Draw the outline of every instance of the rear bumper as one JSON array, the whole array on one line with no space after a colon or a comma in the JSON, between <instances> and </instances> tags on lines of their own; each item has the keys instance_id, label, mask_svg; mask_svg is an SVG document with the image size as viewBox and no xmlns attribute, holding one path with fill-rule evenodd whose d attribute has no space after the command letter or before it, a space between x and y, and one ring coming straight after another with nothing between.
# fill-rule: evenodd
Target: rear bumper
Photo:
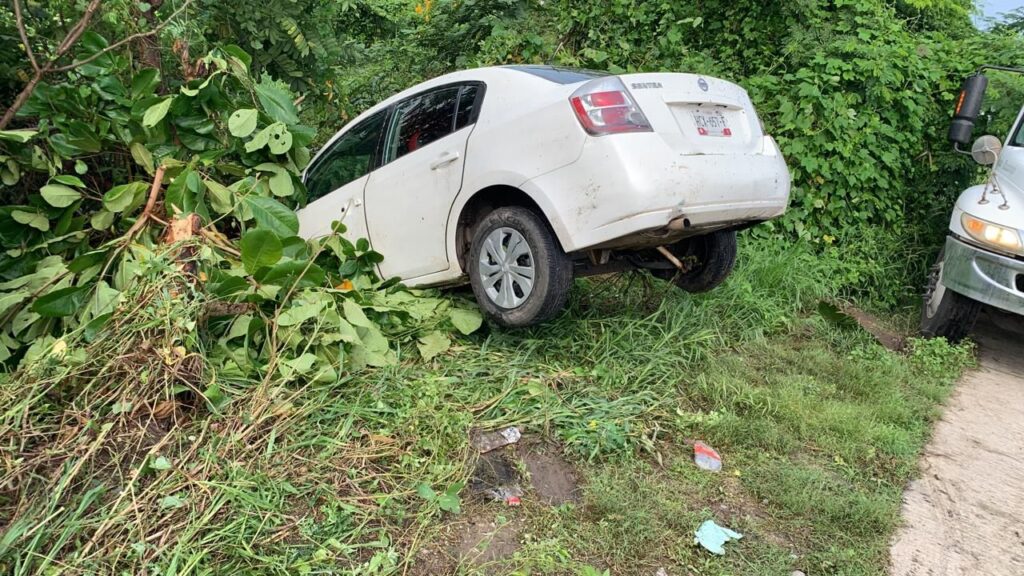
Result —
<instances>
[{"instance_id":1,"label":"rear bumper","mask_svg":"<svg viewBox=\"0 0 1024 576\"><path fill-rule=\"evenodd\" d=\"M641 232L665 228L671 221L686 219L694 232L771 219L782 214L788 204L790 181L788 169L773 140L765 138L759 154L682 155L676 152L655 132L588 139L580 157L576 162L527 182L524 187L548 200L554 214L548 214L565 250L570 252L610 243Z\"/></svg>"},{"instance_id":2,"label":"rear bumper","mask_svg":"<svg viewBox=\"0 0 1024 576\"><path fill-rule=\"evenodd\" d=\"M1024 261L993 253L968 244L950 236L946 241L943 267L942 282L947 288L977 301L1017 314L1024 314L1024 292L1018 288L1024 288Z\"/></svg>"}]
</instances>

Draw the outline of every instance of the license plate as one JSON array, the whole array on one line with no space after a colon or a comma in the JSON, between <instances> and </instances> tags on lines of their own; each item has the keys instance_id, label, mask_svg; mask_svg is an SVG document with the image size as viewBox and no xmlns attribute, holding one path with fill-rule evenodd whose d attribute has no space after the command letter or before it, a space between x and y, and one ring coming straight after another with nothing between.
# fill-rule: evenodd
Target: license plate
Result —
<instances>
[{"instance_id":1,"label":"license plate","mask_svg":"<svg viewBox=\"0 0 1024 576\"><path fill-rule=\"evenodd\" d=\"M721 137L732 137L732 132L725 116L721 111L704 110L696 110L692 112L693 118L698 134L702 136Z\"/></svg>"}]
</instances>

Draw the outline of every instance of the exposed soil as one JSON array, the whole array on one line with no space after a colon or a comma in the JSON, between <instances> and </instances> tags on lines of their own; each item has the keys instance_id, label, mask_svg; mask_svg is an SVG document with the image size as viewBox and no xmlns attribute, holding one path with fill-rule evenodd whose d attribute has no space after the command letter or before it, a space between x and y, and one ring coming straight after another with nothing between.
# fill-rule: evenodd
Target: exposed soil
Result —
<instances>
[{"instance_id":1,"label":"exposed soil","mask_svg":"<svg viewBox=\"0 0 1024 576\"><path fill-rule=\"evenodd\" d=\"M545 505L556 506L578 501L580 495L576 474L572 466L562 458L555 447L549 446L532 446L520 450L520 457L523 462L528 473L533 497Z\"/></svg>"},{"instance_id":2,"label":"exposed soil","mask_svg":"<svg viewBox=\"0 0 1024 576\"><path fill-rule=\"evenodd\" d=\"M496 500L496 494L521 494L524 502L556 506L575 501L579 498L576 472L571 465L562 458L557 447L532 442L525 438L518 444L489 452L479 457L467 490L462 494L466 504L463 514L444 526L434 541L419 552L416 563L410 569L409 574L431 576L457 573L458 566L472 566L487 574L497 575L506 573L502 560L511 557L520 547L522 523L517 517L517 509L509 507L506 502Z\"/></svg>"},{"instance_id":3,"label":"exposed soil","mask_svg":"<svg viewBox=\"0 0 1024 576\"><path fill-rule=\"evenodd\" d=\"M904 348L905 343L903 337L891 330L879 319L869 313L852 306L844 306L841 311L852 317L860 327L869 333L883 346L891 351L898 352Z\"/></svg>"},{"instance_id":4,"label":"exposed soil","mask_svg":"<svg viewBox=\"0 0 1024 576\"><path fill-rule=\"evenodd\" d=\"M988 311L979 322L980 367L961 381L935 431L921 462L921 478L911 483L904 494L903 525L892 544L890 570L891 576L952 576L956 575L1017 576L1024 574L1024 353L1024 319Z\"/></svg>"}]
</instances>

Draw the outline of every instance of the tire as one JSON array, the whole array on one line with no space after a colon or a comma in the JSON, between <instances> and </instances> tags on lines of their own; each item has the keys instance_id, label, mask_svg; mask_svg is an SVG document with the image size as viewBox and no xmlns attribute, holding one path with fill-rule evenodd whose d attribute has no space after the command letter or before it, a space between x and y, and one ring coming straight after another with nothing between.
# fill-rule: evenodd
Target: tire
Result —
<instances>
[{"instance_id":1,"label":"tire","mask_svg":"<svg viewBox=\"0 0 1024 576\"><path fill-rule=\"evenodd\" d=\"M670 281L679 288L691 293L700 293L710 291L723 283L734 269L737 256L737 237L735 231L717 231L706 235L687 239L668 248L674 255L685 263L689 260L693 262L693 268L684 273L680 273L675 269L655 269L651 271L654 276Z\"/></svg>"},{"instance_id":2,"label":"tire","mask_svg":"<svg viewBox=\"0 0 1024 576\"><path fill-rule=\"evenodd\" d=\"M939 255L936 263L930 271L921 314L921 334L927 338L945 337L950 343L958 343L970 334L974 327L981 308L980 303L945 287L941 282L944 265L944 249Z\"/></svg>"},{"instance_id":3,"label":"tire","mask_svg":"<svg viewBox=\"0 0 1024 576\"><path fill-rule=\"evenodd\" d=\"M531 210L520 207L501 207L487 214L475 228L469 254L468 271L473 292L480 307L487 316L498 325L510 328L525 327L541 323L552 318L565 307L573 281L573 263L561 248L553 232L544 220ZM529 282L529 272L533 273L533 282Z\"/></svg>"}]
</instances>

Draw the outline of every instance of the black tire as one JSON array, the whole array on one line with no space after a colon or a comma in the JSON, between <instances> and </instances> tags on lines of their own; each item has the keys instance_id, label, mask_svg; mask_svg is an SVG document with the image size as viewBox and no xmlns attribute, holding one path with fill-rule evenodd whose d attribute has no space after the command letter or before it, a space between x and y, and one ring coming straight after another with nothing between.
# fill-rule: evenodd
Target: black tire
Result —
<instances>
[{"instance_id":1,"label":"black tire","mask_svg":"<svg viewBox=\"0 0 1024 576\"><path fill-rule=\"evenodd\" d=\"M950 343L958 343L970 334L976 323L981 307L980 303L941 285L944 259L944 249L930 271L921 314L921 334L927 338L945 337Z\"/></svg>"},{"instance_id":2,"label":"black tire","mask_svg":"<svg viewBox=\"0 0 1024 576\"><path fill-rule=\"evenodd\" d=\"M717 231L706 235L686 239L668 248L674 255L686 264L692 265L691 269L684 273L680 273L674 268L666 269L662 268L651 270L654 276L673 282L679 288L691 293L700 293L709 291L721 285L734 269L737 256L737 237L735 231Z\"/></svg>"},{"instance_id":3,"label":"black tire","mask_svg":"<svg viewBox=\"0 0 1024 576\"><path fill-rule=\"evenodd\" d=\"M554 317L565 307L573 281L573 265L571 260L561 248L551 229L541 217L529 209L518 207L503 207L490 212L475 227L468 260L467 267L473 292L480 307L487 316L498 325L511 328L525 327L541 323ZM481 270L484 265L481 258L485 251L485 242L490 235L503 228L513 230L519 233L528 245L535 275L531 290L522 302L514 307L501 307L488 293ZM518 285L510 283L510 289L518 289ZM500 280L491 287L501 285Z\"/></svg>"}]
</instances>

